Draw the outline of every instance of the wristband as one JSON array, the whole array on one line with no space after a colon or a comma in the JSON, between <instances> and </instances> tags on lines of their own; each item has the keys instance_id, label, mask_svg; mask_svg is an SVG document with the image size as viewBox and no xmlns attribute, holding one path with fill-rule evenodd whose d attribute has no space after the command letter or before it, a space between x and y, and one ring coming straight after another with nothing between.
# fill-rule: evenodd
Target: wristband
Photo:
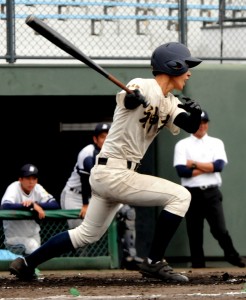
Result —
<instances>
[{"instance_id":1,"label":"wristband","mask_svg":"<svg viewBox=\"0 0 246 300\"><path fill-rule=\"evenodd\" d=\"M194 161L191 166L192 170L197 169L197 165Z\"/></svg>"},{"instance_id":2,"label":"wristband","mask_svg":"<svg viewBox=\"0 0 246 300\"><path fill-rule=\"evenodd\" d=\"M32 204L29 206L30 211L33 211L34 209L34 203L30 203Z\"/></svg>"}]
</instances>

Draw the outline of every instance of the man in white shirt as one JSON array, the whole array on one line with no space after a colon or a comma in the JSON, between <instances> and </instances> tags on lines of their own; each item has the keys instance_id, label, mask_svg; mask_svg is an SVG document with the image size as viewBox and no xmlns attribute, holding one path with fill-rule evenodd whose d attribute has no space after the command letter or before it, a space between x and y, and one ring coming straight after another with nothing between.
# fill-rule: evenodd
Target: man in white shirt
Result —
<instances>
[{"instance_id":1,"label":"man in white shirt","mask_svg":"<svg viewBox=\"0 0 246 300\"><path fill-rule=\"evenodd\" d=\"M221 173L224 167L228 162L223 141L217 138L209 136L207 133L209 125L209 117L206 111L203 111L201 117L201 123L199 128L196 133L192 134L188 137L181 140L175 145L174 156L174 165L181 180L181 184L189 190L192 196L190 206L186 214L186 222L190 248L192 268L202 268L206 267L205 262L205 257L203 247L203 236L204 220L206 219L210 227L210 230L213 236L218 242L224 253L225 259L232 264L241 267L245 267L246 263L245 259L239 256L238 252L234 248L233 243L226 226L222 203L222 194L219 188L222 184Z\"/></svg>"}]
</instances>

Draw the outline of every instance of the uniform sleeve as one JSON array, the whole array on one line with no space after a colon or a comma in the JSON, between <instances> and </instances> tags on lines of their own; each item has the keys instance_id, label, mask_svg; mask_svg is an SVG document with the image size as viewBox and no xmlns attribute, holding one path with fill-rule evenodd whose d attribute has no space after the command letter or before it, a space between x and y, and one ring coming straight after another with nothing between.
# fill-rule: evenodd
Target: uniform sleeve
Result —
<instances>
[{"instance_id":1,"label":"uniform sleeve","mask_svg":"<svg viewBox=\"0 0 246 300\"><path fill-rule=\"evenodd\" d=\"M127 84L127 88L131 90L139 89L137 90L139 90L141 94L145 96L145 92L144 91L141 87L142 83L142 79L140 78L134 78ZM123 91L118 92L116 96L116 101L118 105L125 108L124 100L126 95L126 91L125 90L121 90Z\"/></svg>"},{"instance_id":2,"label":"uniform sleeve","mask_svg":"<svg viewBox=\"0 0 246 300\"><path fill-rule=\"evenodd\" d=\"M185 145L184 144L182 141L178 141L180 142L177 142L174 148L174 153L173 166L176 167L178 165L184 165L186 166L187 161Z\"/></svg>"},{"instance_id":3,"label":"uniform sleeve","mask_svg":"<svg viewBox=\"0 0 246 300\"><path fill-rule=\"evenodd\" d=\"M224 144L222 140L215 138L215 141L216 145L214 145L214 149L216 150L215 153L213 161L219 160L223 160L225 162L225 166L228 162L227 155L226 153Z\"/></svg>"},{"instance_id":4,"label":"uniform sleeve","mask_svg":"<svg viewBox=\"0 0 246 300\"><path fill-rule=\"evenodd\" d=\"M83 161L83 165L82 167L82 163L79 163L80 168L77 169L78 175L79 173L82 189L82 202L87 205L91 196L91 189L89 181L89 178L91 170L95 164L95 156L98 152L93 147L94 151L92 153L88 153L88 156L87 156L82 159L78 159L78 163L79 161Z\"/></svg>"},{"instance_id":5,"label":"uniform sleeve","mask_svg":"<svg viewBox=\"0 0 246 300\"><path fill-rule=\"evenodd\" d=\"M13 183L12 184L8 186L2 198L1 203L2 204L6 204L6 203L10 204L21 203L21 198L20 200L18 194L17 185Z\"/></svg>"},{"instance_id":6,"label":"uniform sleeve","mask_svg":"<svg viewBox=\"0 0 246 300\"><path fill-rule=\"evenodd\" d=\"M166 126L174 136L180 133L180 127L179 127L176 125L175 125L174 121L177 116L182 113L186 113L187 112L183 109L178 107L178 104L181 104L181 101L176 97L170 93L168 97L169 101L170 102L166 103L166 107L165 109L167 110L170 117Z\"/></svg>"},{"instance_id":7,"label":"uniform sleeve","mask_svg":"<svg viewBox=\"0 0 246 300\"><path fill-rule=\"evenodd\" d=\"M1 209L10 210L21 210L28 211L31 209L28 207L26 207L21 204L17 203L9 203L6 201L4 201L6 202L1 205Z\"/></svg>"},{"instance_id":8,"label":"uniform sleeve","mask_svg":"<svg viewBox=\"0 0 246 300\"><path fill-rule=\"evenodd\" d=\"M45 190L43 186L39 184L36 184L34 192L34 199L31 200L33 200L39 204L40 204L41 207L41 204L48 203L56 202L56 200L53 196Z\"/></svg>"},{"instance_id":9,"label":"uniform sleeve","mask_svg":"<svg viewBox=\"0 0 246 300\"><path fill-rule=\"evenodd\" d=\"M61 208L59 204L56 200L55 198L53 198L49 199L47 202L41 203L43 202L39 203L37 204L39 205L45 210L50 210L59 209Z\"/></svg>"}]
</instances>

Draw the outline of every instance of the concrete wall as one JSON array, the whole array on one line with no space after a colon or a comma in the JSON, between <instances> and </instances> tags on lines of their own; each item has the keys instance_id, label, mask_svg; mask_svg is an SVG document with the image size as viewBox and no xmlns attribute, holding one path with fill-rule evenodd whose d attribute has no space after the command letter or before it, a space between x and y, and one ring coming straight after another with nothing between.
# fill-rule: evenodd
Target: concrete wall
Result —
<instances>
[{"instance_id":1,"label":"concrete wall","mask_svg":"<svg viewBox=\"0 0 246 300\"><path fill-rule=\"evenodd\" d=\"M58 184L56 191L61 189L75 162L76 154L80 147L78 133L67 133L65 138L59 130L59 122L96 122L112 116L114 108L114 95L120 88L102 76L82 64L48 65L26 65L0 65L0 91L2 105L7 104L7 110L2 110L1 126L2 130L2 156L1 160L2 170L6 170L4 178L0 186L1 194L5 188L6 183L12 181L11 169L16 168L16 164L22 162L24 157L28 159L27 153L35 160L41 163L45 174L44 178L45 184L52 188L54 184ZM236 248L242 255L246 255L246 245L244 229L246 225L245 213L246 209L245 171L246 145L245 139L246 133L246 119L244 115L246 110L246 64L210 64L204 62L192 71L192 76L187 83L183 94L199 101L202 107L208 111L211 119L209 133L214 136L221 138L225 144L229 162L222 174L223 182L222 190L224 197L224 206L227 224ZM145 161L147 172L157 174L162 177L178 182L179 180L172 165L174 144L180 139L187 135L183 132L177 136L172 136L168 131L163 130L150 150L150 154ZM135 77L152 77L149 65L114 65L106 64L101 66L124 83ZM184 220L171 243L167 252L167 256L188 256L189 252ZM139 213L142 225L146 219L145 228L150 234L146 234L141 230L138 245L141 254L146 254L150 242L154 224L153 219L155 213L151 210L150 219L146 220L148 214L140 209ZM209 229L205 223L205 252L207 256L223 256L222 250L210 235ZM29 115L41 113L42 117L32 118L32 126L31 135L27 132L28 124L26 109ZM21 136L28 138L33 150L26 150L24 140ZM47 95L54 96L50 102L47 101ZM86 131L86 137L83 141L84 145L89 139ZM58 177L54 182L54 168ZM17 96L12 100L8 99L10 95ZM39 137L43 138L43 143L38 143ZM73 157L69 159L69 153L73 153ZM39 123L35 131L36 122ZM138 228L143 228L139 223ZM150 224L150 230L146 224ZM35 139L36 143L31 142Z\"/></svg>"}]
</instances>

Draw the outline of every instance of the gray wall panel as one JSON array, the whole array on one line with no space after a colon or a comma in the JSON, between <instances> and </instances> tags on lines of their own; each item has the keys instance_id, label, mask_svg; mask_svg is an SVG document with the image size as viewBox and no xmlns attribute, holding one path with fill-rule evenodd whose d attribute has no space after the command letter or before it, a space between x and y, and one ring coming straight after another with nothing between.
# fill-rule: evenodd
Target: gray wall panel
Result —
<instances>
[{"instance_id":1,"label":"gray wall panel","mask_svg":"<svg viewBox=\"0 0 246 300\"><path fill-rule=\"evenodd\" d=\"M198 67L192 70L192 75L185 88L183 94L197 100L208 112L211 119L209 133L224 140L229 162L222 174L223 181L222 190L224 197L224 206L227 224L235 245L241 255L246 255L246 245L244 228L246 228L246 220L245 216L246 206L246 191L245 187L246 179L245 171L246 145L245 139L246 133L246 120L245 116L246 106L246 64L215 64L203 63ZM14 65L0 65L0 96L15 95L43 96L50 95L58 96L62 95L67 96L79 95L85 99L87 95L96 96L113 96L120 88L83 64L43 65L14 64ZM154 166L158 175L179 183L179 179L172 165L173 155L173 149L176 142L188 134L182 132L177 136L172 136L168 131L163 130L158 137L155 146L154 153L146 163ZM128 64L116 65L104 64L103 67L110 73L126 84L129 80L135 77L152 77L149 65L132 65ZM189 256L189 251L184 220L173 239L167 252L167 256ZM205 252L207 256L223 256L221 249L210 234L207 225L205 225ZM8 152L5 148L5 155L4 160L11 159L7 157ZM8 135L6 126L4 135ZM39 124L40 132L42 126ZM2 119L3 124L7 123ZM54 124L54 128L59 127ZM22 97L22 101L26 98Z\"/></svg>"}]
</instances>

